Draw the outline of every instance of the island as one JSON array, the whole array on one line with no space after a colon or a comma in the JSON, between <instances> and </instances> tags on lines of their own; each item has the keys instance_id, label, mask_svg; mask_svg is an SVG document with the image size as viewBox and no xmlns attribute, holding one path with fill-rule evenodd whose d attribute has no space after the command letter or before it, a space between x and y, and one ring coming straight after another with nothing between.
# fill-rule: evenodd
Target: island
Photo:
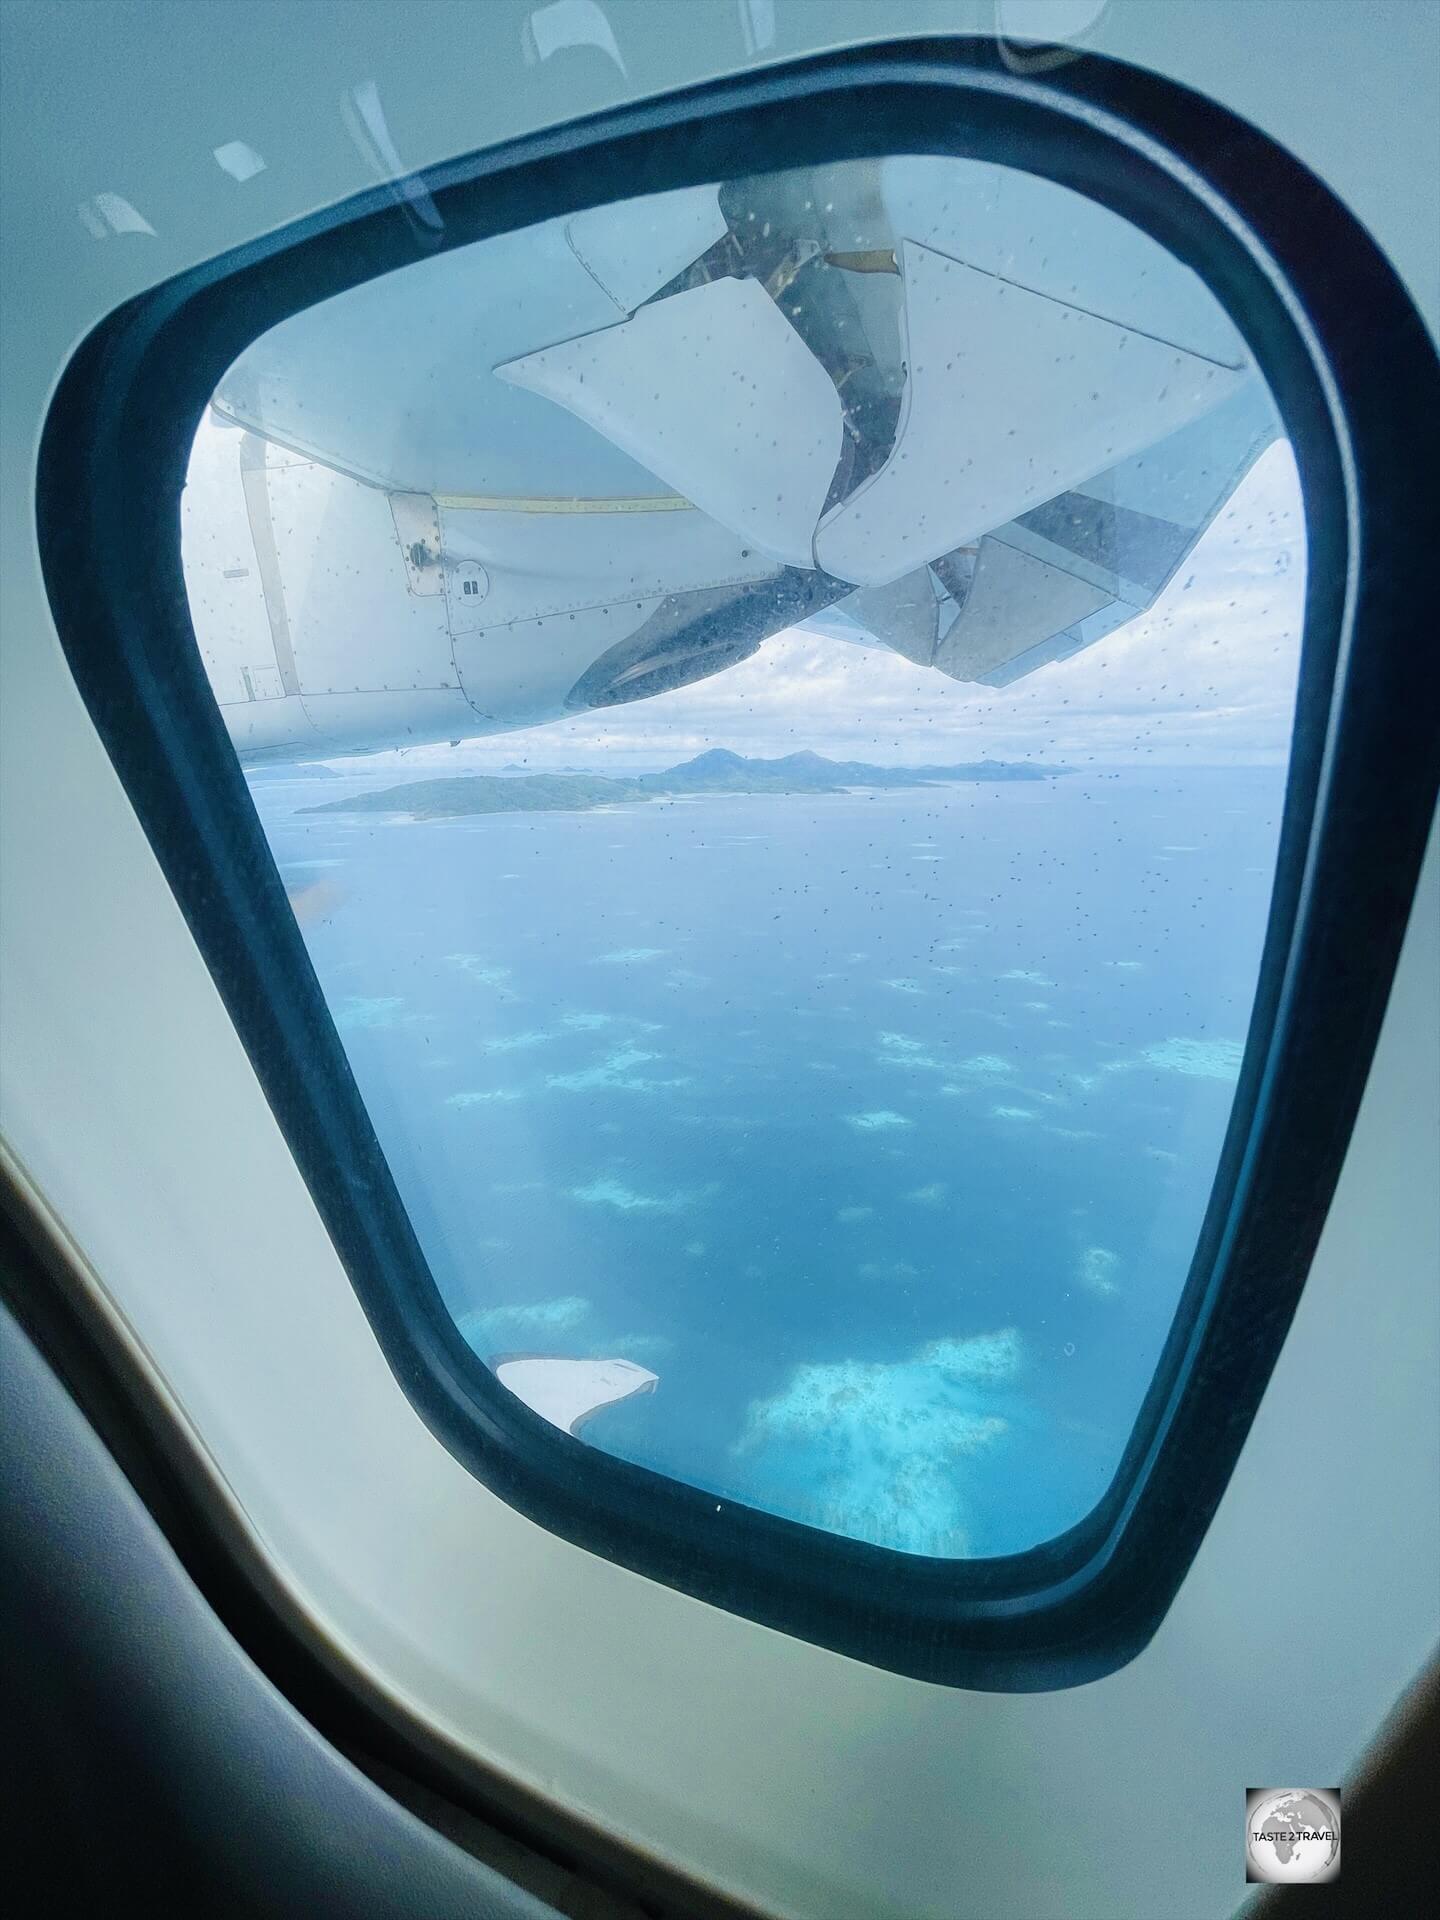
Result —
<instances>
[{"instance_id":1,"label":"island","mask_svg":"<svg viewBox=\"0 0 1440 1920\"><path fill-rule=\"evenodd\" d=\"M1038 781L1048 779L1068 769L997 761L951 765L885 766L829 759L808 750L773 759L747 757L725 749L714 749L663 772L634 776L608 776L580 772L456 776L405 783L302 808L298 812L402 812L420 819L503 813L589 810L604 806L702 794L837 794L859 789L904 789L962 782Z\"/></svg>"}]
</instances>

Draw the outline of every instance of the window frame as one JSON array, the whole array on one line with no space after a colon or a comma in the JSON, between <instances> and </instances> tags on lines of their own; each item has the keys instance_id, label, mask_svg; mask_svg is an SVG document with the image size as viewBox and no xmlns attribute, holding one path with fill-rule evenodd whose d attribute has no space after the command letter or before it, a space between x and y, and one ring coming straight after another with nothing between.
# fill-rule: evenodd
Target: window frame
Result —
<instances>
[{"instance_id":1,"label":"window frame","mask_svg":"<svg viewBox=\"0 0 1440 1920\"><path fill-rule=\"evenodd\" d=\"M491 148L374 190L178 276L116 310L82 344L58 385L39 452L36 508L45 585L70 668L399 1385L432 1432L500 1498L571 1543L744 1617L916 1679L993 1690L1035 1691L1089 1682L1134 1658L1163 1619L1220 1500L1292 1318L1343 1159L1385 1006L1440 782L1440 661L1413 646L1433 593L1424 577L1440 500L1431 449L1440 441L1440 363L1407 293L1370 238L1318 179L1255 127L1172 81L1089 53L1039 75L1013 73L993 42L919 41L831 53L690 88ZM360 1096L203 670L180 561L180 501L192 438L220 375L254 337L315 301L437 251L618 199L754 172L892 152L947 154L1016 165L1091 197L1140 227L1200 274L1248 340L1294 445L1305 503L1308 575L1300 683L1272 905L1240 1077L1204 1224L1156 1373L1111 1486L1084 1521L1026 1553L985 1560L934 1560L828 1534L609 1456L555 1429L508 1393L465 1343L440 1297Z\"/></svg>"}]
</instances>

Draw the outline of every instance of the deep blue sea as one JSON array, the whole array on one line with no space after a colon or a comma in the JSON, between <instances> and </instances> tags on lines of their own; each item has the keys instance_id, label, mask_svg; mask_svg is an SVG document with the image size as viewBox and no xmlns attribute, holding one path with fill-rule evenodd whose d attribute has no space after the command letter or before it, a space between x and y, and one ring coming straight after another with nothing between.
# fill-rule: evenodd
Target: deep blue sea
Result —
<instances>
[{"instance_id":1,"label":"deep blue sea","mask_svg":"<svg viewBox=\"0 0 1440 1920\"><path fill-rule=\"evenodd\" d=\"M443 1294L478 1352L634 1358L659 1376L656 1390L601 1411L582 1431L586 1443L789 1516L918 1553L985 1554L1022 1550L1079 1520L1104 1490L1129 1433L1186 1276L1233 1097L1268 909L1283 770L1067 774L1048 781L807 797L703 797L578 813L435 820L298 811L398 776L257 779L254 796L374 1123Z\"/></svg>"}]
</instances>

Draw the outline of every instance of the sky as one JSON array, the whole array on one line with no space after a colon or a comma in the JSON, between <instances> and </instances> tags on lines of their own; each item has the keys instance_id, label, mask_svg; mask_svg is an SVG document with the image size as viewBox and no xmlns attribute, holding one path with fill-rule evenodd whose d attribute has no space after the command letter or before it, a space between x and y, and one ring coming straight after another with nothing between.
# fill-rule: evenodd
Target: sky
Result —
<instances>
[{"instance_id":1,"label":"sky","mask_svg":"<svg viewBox=\"0 0 1440 1920\"><path fill-rule=\"evenodd\" d=\"M425 747L342 762L348 772L427 777L443 771L484 771L517 762L539 770L563 766L663 767L715 746L766 757L808 748L826 755L885 763L947 762L994 758L1076 766L1277 764L1288 752L1303 611L1304 533L1298 477L1289 445L1281 442L1266 450L1151 610L1070 660L1052 663L1004 690L960 684L879 647L865 648L801 628L784 631L727 673L650 700L461 745Z\"/></svg>"}]
</instances>

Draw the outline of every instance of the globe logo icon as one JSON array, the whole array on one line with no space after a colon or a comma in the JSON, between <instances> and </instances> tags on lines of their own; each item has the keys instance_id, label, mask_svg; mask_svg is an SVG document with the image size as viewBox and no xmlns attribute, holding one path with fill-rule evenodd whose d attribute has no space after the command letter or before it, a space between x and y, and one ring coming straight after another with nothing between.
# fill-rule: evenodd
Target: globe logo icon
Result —
<instances>
[{"instance_id":1,"label":"globe logo icon","mask_svg":"<svg viewBox=\"0 0 1440 1920\"><path fill-rule=\"evenodd\" d=\"M1338 1879L1340 1846L1340 1804L1338 1790L1306 1788L1252 1790L1247 1796L1246 1843L1247 1879L1267 1883L1312 1884Z\"/></svg>"}]
</instances>

